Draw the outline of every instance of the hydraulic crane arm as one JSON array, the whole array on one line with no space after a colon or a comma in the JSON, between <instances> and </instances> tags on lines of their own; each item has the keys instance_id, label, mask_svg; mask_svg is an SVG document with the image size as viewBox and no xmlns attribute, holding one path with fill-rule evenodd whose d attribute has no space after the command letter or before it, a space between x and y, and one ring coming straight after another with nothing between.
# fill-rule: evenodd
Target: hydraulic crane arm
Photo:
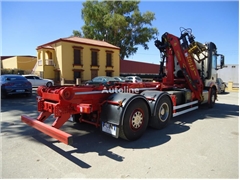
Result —
<instances>
[{"instance_id":1,"label":"hydraulic crane arm","mask_svg":"<svg viewBox=\"0 0 240 180\"><path fill-rule=\"evenodd\" d=\"M193 44L195 43L194 39L195 38L187 33L182 34L180 38L168 33L164 33L162 37L162 42L158 40L155 41L155 44L158 49L163 53L166 58L166 77L163 77L162 82L165 85L169 86L173 86L174 84L174 57L175 55L187 83L189 87L192 91L195 96L199 101L203 101L202 91L203 93L203 83L200 76L195 62L192 55L191 51L188 50L194 46L189 46L188 43L186 36L188 36L188 39L192 45ZM181 39L182 43L180 41Z\"/></svg>"}]
</instances>

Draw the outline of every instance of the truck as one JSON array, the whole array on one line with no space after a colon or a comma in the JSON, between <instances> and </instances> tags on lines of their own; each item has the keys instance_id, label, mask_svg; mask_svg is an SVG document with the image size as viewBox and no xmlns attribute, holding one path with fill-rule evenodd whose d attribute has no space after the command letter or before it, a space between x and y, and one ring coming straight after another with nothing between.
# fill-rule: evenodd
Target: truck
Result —
<instances>
[{"instance_id":1,"label":"truck","mask_svg":"<svg viewBox=\"0 0 240 180\"><path fill-rule=\"evenodd\" d=\"M213 108L217 97L217 87L216 82L218 66L218 61L220 61L220 68L224 67L224 55L217 53L217 47L213 42L201 43L196 41L191 29L180 28L180 36L178 37L167 32L162 35L160 40L156 39L154 42L160 53L160 63L159 74L156 80L152 82L140 82L136 83L128 82L110 82L106 84L74 85L50 86L52 87L40 86L37 89L37 109L40 113L36 119L30 117L26 115L21 115L21 120L25 123L54 138L70 146L73 142L73 136L70 134L59 129L71 118L77 123L89 123L100 129L105 133L116 138L121 138L130 141L138 139L143 135L148 126L157 129L161 129L167 126L172 118L189 112L198 109L200 105L207 104L209 108ZM55 119L51 126L43 122L52 114Z\"/></svg>"}]
</instances>

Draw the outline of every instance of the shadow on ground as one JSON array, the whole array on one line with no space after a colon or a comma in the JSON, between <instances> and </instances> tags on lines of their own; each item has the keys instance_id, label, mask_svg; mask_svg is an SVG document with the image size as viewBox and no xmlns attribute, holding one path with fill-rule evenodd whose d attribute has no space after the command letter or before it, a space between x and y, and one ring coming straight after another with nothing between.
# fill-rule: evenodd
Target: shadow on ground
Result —
<instances>
[{"instance_id":1,"label":"shadow on ground","mask_svg":"<svg viewBox=\"0 0 240 180\"><path fill-rule=\"evenodd\" d=\"M16 136L25 136L30 140L44 144L53 150L82 168L90 168L91 166L72 155L74 153L78 153L83 154L91 152L96 152L100 156L105 156L119 162L124 161L124 157L118 154L115 154L111 149L119 146L126 149L130 149L134 150L139 149L146 149L161 145L171 140L171 134L176 134L183 133L191 129L189 125L196 121L208 119L208 122L212 118L221 118L223 119L229 116L239 116L239 105L234 105L217 103L213 109L209 109L205 106L200 107L198 110L188 113L187 119L184 115L172 119L169 125L165 129L159 130L148 128L144 135L140 139L131 142L120 139L116 139L105 134L98 129L91 125L82 123L83 124L75 124L69 121L60 129L73 135L74 142L72 146L75 150L66 151L62 148L58 147L59 142L45 135L21 122L20 117L22 114L26 114L32 117L37 117L35 97L34 97L27 99L19 98L6 101L3 101L2 105L3 119L1 123L2 130L1 134L7 138L13 138ZM4 119L4 112L8 112L12 111L14 119L8 120ZM45 122L48 123L54 122L52 117ZM15 109L18 112L14 112ZM9 105L12 106L10 109ZM16 101L21 103L16 103Z\"/></svg>"}]
</instances>

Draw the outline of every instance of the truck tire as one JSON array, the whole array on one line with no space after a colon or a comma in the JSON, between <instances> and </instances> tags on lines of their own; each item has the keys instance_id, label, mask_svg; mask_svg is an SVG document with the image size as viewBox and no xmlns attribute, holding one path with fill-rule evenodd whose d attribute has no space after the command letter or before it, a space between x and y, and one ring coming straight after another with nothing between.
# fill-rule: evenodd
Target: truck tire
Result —
<instances>
[{"instance_id":1,"label":"truck tire","mask_svg":"<svg viewBox=\"0 0 240 180\"><path fill-rule=\"evenodd\" d=\"M172 104L170 98L166 95L165 95L162 97L161 98L156 106L156 114L151 119L151 127L158 129L162 129L167 126L172 116Z\"/></svg>"},{"instance_id":2,"label":"truck tire","mask_svg":"<svg viewBox=\"0 0 240 180\"><path fill-rule=\"evenodd\" d=\"M120 128L120 132L119 136L124 139L131 141L139 139L144 133L148 125L149 117L149 110L146 102L143 102L145 101L141 99L137 99L133 101L127 106L127 107L126 111L124 115L122 127Z\"/></svg>"},{"instance_id":3,"label":"truck tire","mask_svg":"<svg viewBox=\"0 0 240 180\"><path fill-rule=\"evenodd\" d=\"M216 96L216 89L215 88L211 88L210 96L209 99L210 97L208 107L211 108L213 108L215 104Z\"/></svg>"}]
</instances>

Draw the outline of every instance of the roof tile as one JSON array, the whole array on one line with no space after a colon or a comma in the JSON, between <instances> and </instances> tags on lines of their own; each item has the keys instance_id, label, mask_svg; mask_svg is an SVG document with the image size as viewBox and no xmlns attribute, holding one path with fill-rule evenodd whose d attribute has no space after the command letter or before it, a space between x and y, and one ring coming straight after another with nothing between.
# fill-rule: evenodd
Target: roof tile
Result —
<instances>
[{"instance_id":1,"label":"roof tile","mask_svg":"<svg viewBox=\"0 0 240 180\"><path fill-rule=\"evenodd\" d=\"M52 49L51 45L57 42L63 41L68 42L83 44L93 45L96 46L109 48L114 49L120 49L120 48L109 43L105 41L96 40L84 38L78 37L71 36L73 37L61 38L56 40L39 46L38 45L37 49L49 47L49 48L51 47Z\"/></svg>"}]
</instances>

